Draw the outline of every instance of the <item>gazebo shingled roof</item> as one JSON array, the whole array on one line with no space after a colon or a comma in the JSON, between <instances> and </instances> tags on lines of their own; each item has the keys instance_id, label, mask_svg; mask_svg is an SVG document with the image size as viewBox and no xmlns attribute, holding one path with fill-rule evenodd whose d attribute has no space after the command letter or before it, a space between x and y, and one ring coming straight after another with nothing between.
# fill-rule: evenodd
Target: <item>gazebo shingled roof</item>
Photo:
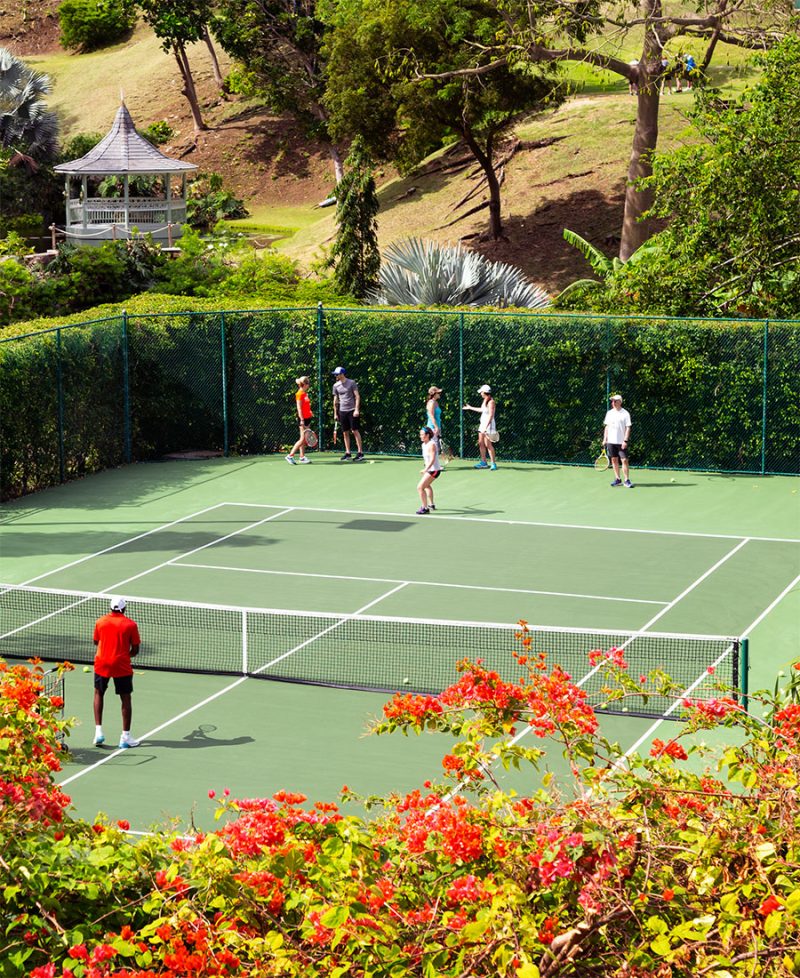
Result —
<instances>
[{"instance_id":1,"label":"gazebo shingled roof","mask_svg":"<svg viewBox=\"0 0 800 978\"><path fill-rule=\"evenodd\" d=\"M71 175L96 175L184 173L198 168L195 164L172 159L163 154L145 139L137 133L132 119L123 101L111 128L102 141L80 159L56 165L54 171Z\"/></svg>"}]
</instances>

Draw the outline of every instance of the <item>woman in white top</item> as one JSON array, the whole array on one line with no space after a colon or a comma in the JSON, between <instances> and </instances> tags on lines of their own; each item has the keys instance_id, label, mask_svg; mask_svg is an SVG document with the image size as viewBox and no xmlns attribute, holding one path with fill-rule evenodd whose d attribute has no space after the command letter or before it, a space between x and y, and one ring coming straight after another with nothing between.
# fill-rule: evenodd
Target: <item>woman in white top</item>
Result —
<instances>
[{"instance_id":1,"label":"woman in white top","mask_svg":"<svg viewBox=\"0 0 800 978\"><path fill-rule=\"evenodd\" d=\"M483 384L478 390L483 399L482 407L476 407L469 405L464 405L463 410L477 412L481 415L478 434L478 443L481 459L474 467L478 469L497 469L494 443L497 441L497 435L495 419L496 405L491 393L491 387L487 384ZM487 451L491 463L487 463Z\"/></svg>"},{"instance_id":2,"label":"woman in white top","mask_svg":"<svg viewBox=\"0 0 800 978\"><path fill-rule=\"evenodd\" d=\"M426 426L420 429L420 438L424 464L422 470L422 477L417 487L421 502L421 507L416 511L418 515L424 515L435 510L434 498L432 484L440 476L441 468L437 442L430 427Z\"/></svg>"}]
</instances>

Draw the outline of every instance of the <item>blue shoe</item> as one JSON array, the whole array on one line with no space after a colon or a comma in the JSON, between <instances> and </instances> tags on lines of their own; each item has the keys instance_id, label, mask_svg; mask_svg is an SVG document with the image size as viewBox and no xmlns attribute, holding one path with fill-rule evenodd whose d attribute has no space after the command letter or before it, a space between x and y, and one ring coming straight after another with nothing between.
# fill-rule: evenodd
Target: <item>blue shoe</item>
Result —
<instances>
[{"instance_id":1,"label":"blue shoe","mask_svg":"<svg viewBox=\"0 0 800 978\"><path fill-rule=\"evenodd\" d=\"M475 470L476 469L488 469L489 467L488 463L484 461L482 461L474 465Z\"/></svg>"},{"instance_id":2,"label":"blue shoe","mask_svg":"<svg viewBox=\"0 0 800 978\"><path fill-rule=\"evenodd\" d=\"M490 468L490 470L495 471L497 470L497 466L496 463L491 463Z\"/></svg>"},{"instance_id":3,"label":"blue shoe","mask_svg":"<svg viewBox=\"0 0 800 978\"><path fill-rule=\"evenodd\" d=\"M128 739L120 739L119 749L126 749L138 747L140 743L139 741L132 738Z\"/></svg>"},{"instance_id":4,"label":"blue shoe","mask_svg":"<svg viewBox=\"0 0 800 978\"><path fill-rule=\"evenodd\" d=\"M623 484L621 479L616 479L610 483L611 487L617 487Z\"/></svg>"},{"instance_id":5,"label":"blue shoe","mask_svg":"<svg viewBox=\"0 0 800 978\"><path fill-rule=\"evenodd\" d=\"M633 486L632 482L628 479L624 481L624 487L627 488L633 488Z\"/></svg>"},{"instance_id":6,"label":"blue shoe","mask_svg":"<svg viewBox=\"0 0 800 978\"><path fill-rule=\"evenodd\" d=\"M100 746L105 743L105 739L104 735L99 735L95 737L93 742L94 746Z\"/></svg>"},{"instance_id":7,"label":"blue shoe","mask_svg":"<svg viewBox=\"0 0 800 978\"><path fill-rule=\"evenodd\" d=\"M290 455L285 456L287 462L292 465L296 464L294 457Z\"/></svg>"}]
</instances>

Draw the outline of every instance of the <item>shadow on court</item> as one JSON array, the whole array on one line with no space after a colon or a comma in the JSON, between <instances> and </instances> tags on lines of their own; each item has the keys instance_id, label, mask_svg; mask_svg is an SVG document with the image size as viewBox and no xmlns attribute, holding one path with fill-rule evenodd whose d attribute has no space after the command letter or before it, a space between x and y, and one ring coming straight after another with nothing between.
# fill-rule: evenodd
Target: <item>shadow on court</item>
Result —
<instances>
[{"instance_id":1,"label":"shadow on court","mask_svg":"<svg viewBox=\"0 0 800 978\"><path fill-rule=\"evenodd\" d=\"M246 735L230 738L217 738L210 736L217 728L212 725L202 725L180 739L160 739L144 738L139 748L134 748L120 755L120 757L145 759L141 752L151 748L184 749L202 749L224 747L239 747L256 742L253 737ZM79 748L70 748L70 761L83 766L94 764L107 753L118 749L116 742L112 739L101 747Z\"/></svg>"}]
</instances>

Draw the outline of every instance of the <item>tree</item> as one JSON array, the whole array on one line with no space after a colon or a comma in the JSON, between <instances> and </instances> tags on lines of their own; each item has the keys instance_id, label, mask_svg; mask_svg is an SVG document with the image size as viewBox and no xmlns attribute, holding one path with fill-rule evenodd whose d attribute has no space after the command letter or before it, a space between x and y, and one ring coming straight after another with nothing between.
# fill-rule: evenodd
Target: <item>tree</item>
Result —
<instances>
[{"instance_id":1,"label":"tree","mask_svg":"<svg viewBox=\"0 0 800 978\"><path fill-rule=\"evenodd\" d=\"M336 182L342 179L343 171L339 149L329 134L327 109L322 105L325 88L323 42L326 28L317 15L316 0L220 0L213 30L225 51L243 65L250 74L251 92L263 98L273 110L291 113L303 127L308 138L320 140L326 144L333 164Z\"/></svg>"},{"instance_id":2,"label":"tree","mask_svg":"<svg viewBox=\"0 0 800 978\"><path fill-rule=\"evenodd\" d=\"M51 90L49 77L29 68L5 48L0 48L0 146L23 152L39 160L48 160L56 155L58 144L58 125L56 115L45 107L44 98Z\"/></svg>"},{"instance_id":3,"label":"tree","mask_svg":"<svg viewBox=\"0 0 800 978\"><path fill-rule=\"evenodd\" d=\"M628 8L612 0L543 0L533 6L528 0L502 0L497 6L497 28L493 41L480 37L465 38L468 43L481 46L487 64L430 74L438 82L521 64L537 65L582 62L616 73L637 87L636 119L627 179L619 258L626 260L650 236L651 228L646 216L652 204L652 189L643 182L651 173L652 155L657 146L662 56L666 45L682 38L703 39L707 50L699 64L707 70L719 42L757 50L773 45L790 29L795 18L787 0L698 0L691 10L677 0L645 0ZM643 35L640 57L631 64L620 55L620 38Z\"/></svg>"},{"instance_id":4,"label":"tree","mask_svg":"<svg viewBox=\"0 0 800 978\"><path fill-rule=\"evenodd\" d=\"M452 136L460 136L479 165L489 194L489 232L495 240L502 235L501 204L502 171L494 157L499 137L519 115L556 102L556 85L550 70L501 66L488 71L492 57L485 52L493 45L498 25L496 5L488 0L338 0L327 11L333 29L327 43L328 54L326 103L331 109L333 130L342 137L362 132L374 153L396 160L403 169L409 169Z\"/></svg>"},{"instance_id":5,"label":"tree","mask_svg":"<svg viewBox=\"0 0 800 978\"><path fill-rule=\"evenodd\" d=\"M162 43L162 50L173 53L183 81L183 93L189 103L195 134L209 129L203 119L195 84L185 45L203 40L211 47L207 24L211 16L210 4L204 0L135 0L144 18ZM215 55L211 62L216 64ZM219 76L218 65L215 72Z\"/></svg>"},{"instance_id":6,"label":"tree","mask_svg":"<svg viewBox=\"0 0 800 978\"><path fill-rule=\"evenodd\" d=\"M695 136L687 147L653 157L653 175L646 183L655 200L650 214L670 221L667 229L653 237L648 247L637 252L636 261L613 269L604 288L595 287L587 297L594 307L629 312L660 312L678 315L735 315L793 317L800 313L800 230L798 226L798 188L800 184L800 151L796 137L800 129L800 38L790 37L758 60L764 72L756 85L733 102L723 102L714 91L700 92L691 118Z\"/></svg>"},{"instance_id":7,"label":"tree","mask_svg":"<svg viewBox=\"0 0 800 978\"><path fill-rule=\"evenodd\" d=\"M371 163L363 138L359 136L354 140L345 163L345 174L337 188L337 207L336 212L337 234L331 257L335 266L335 282L340 291L362 299L376 287L380 263L376 221L379 205Z\"/></svg>"}]
</instances>

